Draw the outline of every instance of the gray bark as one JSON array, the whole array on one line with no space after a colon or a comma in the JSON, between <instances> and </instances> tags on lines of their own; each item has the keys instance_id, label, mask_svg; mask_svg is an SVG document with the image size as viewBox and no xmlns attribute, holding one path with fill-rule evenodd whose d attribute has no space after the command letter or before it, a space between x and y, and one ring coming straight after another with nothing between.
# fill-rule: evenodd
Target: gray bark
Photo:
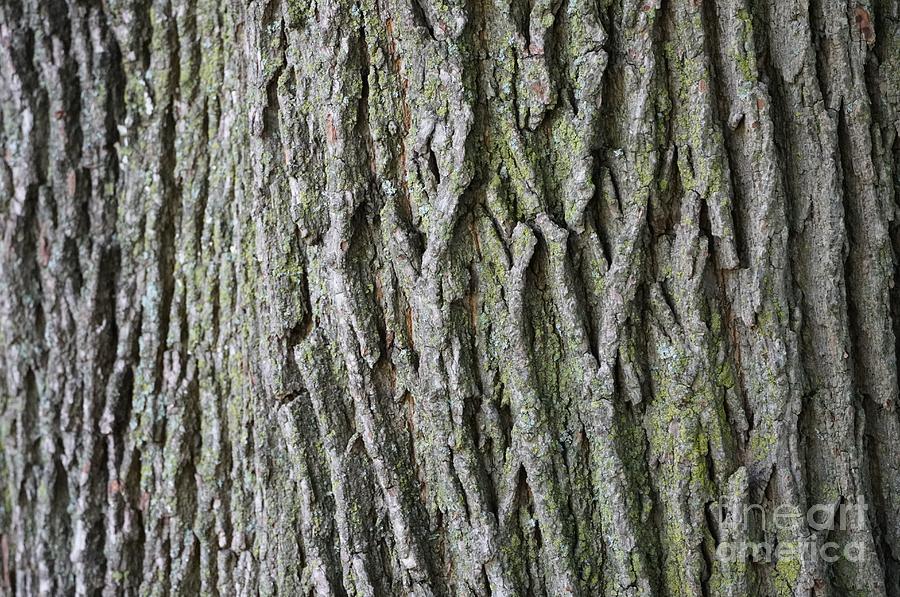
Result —
<instances>
[{"instance_id":1,"label":"gray bark","mask_svg":"<svg viewBox=\"0 0 900 597\"><path fill-rule=\"evenodd\" d=\"M0 0L0 594L285 595L900 595L900 417L897 413L900 249L900 2L884 0ZM772 547L807 543L863 546L865 558L828 562L815 553L723 560L720 546L745 541ZM819 530L805 519L775 520L777 508L847 507L863 500L866 514L838 528Z\"/></svg>"}]
</instances>

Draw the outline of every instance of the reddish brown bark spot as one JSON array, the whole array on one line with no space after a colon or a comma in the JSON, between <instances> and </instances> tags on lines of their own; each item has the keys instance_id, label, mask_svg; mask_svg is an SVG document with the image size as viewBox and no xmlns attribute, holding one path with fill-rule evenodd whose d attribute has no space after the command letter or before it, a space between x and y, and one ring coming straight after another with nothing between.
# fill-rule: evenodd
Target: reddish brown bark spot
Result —
<instances>
[{"instance_id":1,"label":"reddish brown bark spot","mask_svg":"<svg viewBox=\"0 0 900 597\"><path fill-rule=\"evenodd\" d=\"M393 22L392 18L388 17L385 22L385 27L386 35L389 41L389 53L393 58L395 63L399 68L401 60L398 54L397 55L396 40L393 34Z\"/></svg>"},{"instance_id":2,"label":"reddish brown bark spot","mask_svg":"<svg viewBox=\"0 0 900 597\"><path fill-rule=\"evenodd\" d=\"M326 117L326 136L329 144L334 144L337 139L337 131L333 121L333 115L329 113Z\"/></svg>"},{"instance_id":3,"label":"reddish brown bark spot","mask_svg":"<svg viewBox=\"0 0 900 597\"><path fill-rule=\"evenodd\" d=\"M2 559L3 583L2 587L7 588L11 587L11 580L9 570L9 548L7 535L5 533L0 536L0 559Z\"/></svg>"},{"instance_id":4,"label":"reddish brown bark spot","mask_svg":"<svg viewBox=\"0 0 900 597\"><path fill-rule=\"evenodd\" d=\"M77 179L75 170L70 169L67 174L67 178L66 183L67 193L69 197L75 196Z\"/></svg>"},{"instance_id":5,"label":"reddish brown bark spot","mask_svg":"<svg viewBox=\"0 0 900 597\"><path fill-rule=\"evenodd\" d=\"M46 267L48 265L50 257L50 250L49 245L46 236L42 233L39 239L38 247L39 257L40 263L42 267Z\"/></svg>"},{"instance_id":6,"label":"reddish brown bark spot","mask_svg":"<svg viewBox=\"0 0 900 597\"><path fill-rule=\"evenodd\" d=\"M412 313L410 308L407 308L405 312L405 321L407 336L410 342L410 346L412 347L413 341L413 328Z\"/></svg>"},{"instance_id":7,"label":"reddish brown bark spot","mask_svg":"<svg viewBox=\"0 0 900 597\"><path fill-rule=\"evenodd\" d=\"M876 36L869 12L863 6L859 6L854 10L856 24L867 44L871 47L875 42Z\"/></svg>"}]
</instances>

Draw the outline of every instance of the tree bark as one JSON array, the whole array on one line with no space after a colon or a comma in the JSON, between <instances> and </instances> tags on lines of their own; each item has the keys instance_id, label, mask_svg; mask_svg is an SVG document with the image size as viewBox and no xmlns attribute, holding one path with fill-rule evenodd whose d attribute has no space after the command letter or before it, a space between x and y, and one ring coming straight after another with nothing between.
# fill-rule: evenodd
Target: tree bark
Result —
<instances>
[{"instance_id":1,"label":"tree bark","mask_svg":"<svg viewBox=\"0 0 900 597\"><path fill-rule=\"evenodd\" d=\"M898 400L900 133L900 1L885 0L1 0L0 34L0 594L107 595L900 595L900 420ZM724 545L814 545L812 551L723 557ZM841 512L864 503L863 515L822 529L807 511ZM830 543L844 555L831 562L816 549ZM853 544L865 557L845 557Z\"/></svg>"}]
</instances>

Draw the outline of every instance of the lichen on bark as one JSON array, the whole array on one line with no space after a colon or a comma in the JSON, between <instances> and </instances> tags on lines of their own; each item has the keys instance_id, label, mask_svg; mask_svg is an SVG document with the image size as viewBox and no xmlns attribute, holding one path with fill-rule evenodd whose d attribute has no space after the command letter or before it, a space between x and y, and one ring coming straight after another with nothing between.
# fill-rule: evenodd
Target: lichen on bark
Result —
<instances>
[{"instance_id":1,"label":"lichen on bark","mask_svg":"<svg viewBox=\"0 0 900 597\"><path fill-rule=\"evenodd\" d=\"M898 412L900 121L900 5L897 0L248 0L3 0L0 17L0 594L633 595L900 595L900 419ZM866 514L832 530L775 512L860 504ZM864 558L829 561L816 551L779 554L778 545L860 546ZM750 542L777 554L722 558L722 547Z\"/></svg>"}]
</instances>

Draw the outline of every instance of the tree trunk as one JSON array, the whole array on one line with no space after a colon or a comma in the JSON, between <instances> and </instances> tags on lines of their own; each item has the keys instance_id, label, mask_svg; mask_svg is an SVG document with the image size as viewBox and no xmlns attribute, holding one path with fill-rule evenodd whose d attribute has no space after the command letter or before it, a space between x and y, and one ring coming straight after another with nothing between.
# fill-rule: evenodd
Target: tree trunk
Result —
<instances>
[{"instance_id":1,"label":"tree trunk","mask_svg":"<svg viewBox=\"0 0 900 597\"><path fill-rule=\"evenodd\" d=\"M900 0L833 0L1 0L0 5L0 539L0 594L283 595L900 595L900 417L898 410L900 131Z\"/></svg>"}]
</instances>

